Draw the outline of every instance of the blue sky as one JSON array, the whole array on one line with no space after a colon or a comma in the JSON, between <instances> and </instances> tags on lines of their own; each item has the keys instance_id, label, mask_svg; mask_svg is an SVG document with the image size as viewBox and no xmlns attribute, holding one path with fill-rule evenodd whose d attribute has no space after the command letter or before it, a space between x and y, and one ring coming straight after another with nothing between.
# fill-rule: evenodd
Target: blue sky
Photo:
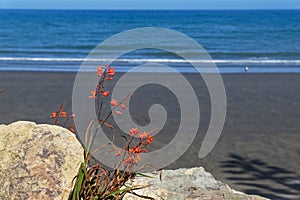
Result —
<instances>
[{"instance_id":1,"label":"blue sky","mask_svg":"<svg viewBox=\"0 0 300 200\"><path fill-rule=\"evenodd\" d=\"M46 9L300 9L300 0L0 0L0 8L5 8Z\"/></svg>"}]
</instances>

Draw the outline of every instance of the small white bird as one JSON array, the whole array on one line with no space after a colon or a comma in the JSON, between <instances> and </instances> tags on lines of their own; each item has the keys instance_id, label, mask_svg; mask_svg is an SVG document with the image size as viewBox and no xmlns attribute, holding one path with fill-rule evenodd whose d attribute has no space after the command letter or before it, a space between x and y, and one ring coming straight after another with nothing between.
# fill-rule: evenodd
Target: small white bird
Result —
<instances>
[{"instance_id":1,"label":"small white bird","mask_svg":"<svg viewBox=\"0 0 300 200\"><path fill-rule=\"evenodd\" d=\"M244 71L247 72L248 72L249 68L248 67L244 67Z\"/></svg>"}]
</instances>

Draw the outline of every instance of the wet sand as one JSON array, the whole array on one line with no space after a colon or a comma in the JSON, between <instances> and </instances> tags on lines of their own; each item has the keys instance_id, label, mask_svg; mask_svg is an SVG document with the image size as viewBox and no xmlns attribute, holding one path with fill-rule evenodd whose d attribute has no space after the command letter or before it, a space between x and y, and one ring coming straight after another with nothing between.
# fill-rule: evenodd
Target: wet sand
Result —
<instances>
[{"instance_id":1,"label":"wet sand","mask_svg":"<svg viewBox=\"0 0 300 200\"><path fill-rule=\"evenodd\" d=\"M198 159L198 153L210 119L210 103L209 94L204 82L197 74L185 74L186 79L190 81L197 95L201 111L200 125L197 136L192 145L181 158L167 168L202 166L220 180L228 184L235 189L251 194L256 194L275 199L300 199L300 74L246 74L222 74L227 97L227 116L222 134L217 144L209 155L203 159ZM66 111L71 112L73 83L75 79L76 73L4 72L0 72L0 89L8 89L5 93L0 94L0 123L7 124L19 120L27 120L39 123L53 123L49 116L51 112L57 110L59 105L64 104ZM156 136L157 145L162 146L171 140L178 127L180 113L174 95L165 88L154 85L139 89L134 95L130 104L133 119L140 125L145 125L150 122L146 111L153 103L162 103L168 112L168 117L166 125L163 130L163 135ZM116 74L116 82L118 77L123 74Z\"/></svg>"}]
</instances>

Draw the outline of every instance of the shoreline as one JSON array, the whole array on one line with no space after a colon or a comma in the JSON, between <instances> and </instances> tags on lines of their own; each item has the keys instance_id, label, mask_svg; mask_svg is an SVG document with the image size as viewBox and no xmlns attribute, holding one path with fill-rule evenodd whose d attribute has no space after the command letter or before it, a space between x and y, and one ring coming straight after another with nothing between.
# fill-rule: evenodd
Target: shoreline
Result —
<instances>
[{"instance_id":1,"label":"shoreline","mask_svg":"<svg viewBox=\"0 0 300 200\"><path fill-rule=\"evenodd\" d=\"M218 74L224 75L231 74L300 74L300 70L299 67L293 67L277 68L278 67L271 68L273 67L259 68L256 67L252 68L248 68L246 72L244 68L245 67L218 67ZM0 73L15 73L13 72L20 73L72 73L76 73L76 75L79 71L78 69L66 70L56 71L58 70L36 70L38 69L30 70L14 70L16 69L8 70L2 70L0 67ZM180 68L179 69L176 73L187 74L199 74L199 72L195 72L194 70L186 71L181 71ZM116 70L116 73L123 74L128 72L131 68L126 68L122 70ZM145 72L132 72L132 71L129 73L171 73L169 72L162 71L158 72L147 71ZM204 71L200 73L203 74L216 74L215 72ZM80 71L80 73L92 73L96 70L92 70L84 71Z\"/></svg>"},{"instance_id":2,"label":"shoreline","mask_svg":"<svg viewBox=\"0 0 300 200\"><path fill-rule=\"evenodd\" d=\"M299 186L300 174L298 166L300 159L299 152L300 130L300 87L300 73L283 74L279 73L267 74L241 73L243 74L222 74L227 96L227 116L222 134L217 144L209 155L201 160L197 157L200 146L210 118L210 100L205 84L198 74L183 74L191 83L196 92L200 104L201 116L199 132L192 145L185 154L168 168L172 169L186 167L202 166L219 180L230 185L234 189L251 194L256 194L278 200L283 195L297 196L300 192ZM60 104L64 104L66 112L71 112L72 100L72 91L76 73L46 72L0 72L0 89L8 89L0 95L0 124L6 124L20 120L34 121L38 123L53 123L49 117L51 112L57 110ZM147 92L137 91L137 99L133 100L136 106L132 110L137 113L134 118L142 125L146 125L150 119L145 116L147 105L157 101L162 101L168 106L171 113L164 137L158 136L156 140L163 144L169 141L175 129L174 125L178 122L175 105L168 103L174 98L161 88L147 88ZM115 82L123 73L117 73ZM139 102L139 98L148 100L148 102ZM153 94L152 98L149 93ZM151 92L155 89L155 93Z\"/></svg>"}]
</instances>

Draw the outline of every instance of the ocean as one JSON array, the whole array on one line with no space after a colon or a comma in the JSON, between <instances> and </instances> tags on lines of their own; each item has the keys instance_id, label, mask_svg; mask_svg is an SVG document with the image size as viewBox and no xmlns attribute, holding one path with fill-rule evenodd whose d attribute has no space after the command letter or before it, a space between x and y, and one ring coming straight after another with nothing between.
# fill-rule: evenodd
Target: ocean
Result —
<instances>
[{"instance_id":1,"label":"ocean","mask_svg":"<svg viewBox=\"0 0 300 200\"><path fill-rule=\"evenodd\" d=\"M0 10L0 71L51 71L76 72L86 57L99 43L116 34L132 29L146 27L159 27L171 29L185 34L198 42L207 52L218 68L221 73L243 73L246 66L249 73L300 73L300 10L142 10L138 11L128 10ZM183 59L157 49L142 49L133 53L121 57L111 64L116 66L118 71L126 71L139 64L152 63L160 63L169 65L181 72L194 72L193 67ZM125 43L121 42L106 48L107 52L116 51ZM194 61L203 62L195 56Z\"/></svg>"}]
</instances>

